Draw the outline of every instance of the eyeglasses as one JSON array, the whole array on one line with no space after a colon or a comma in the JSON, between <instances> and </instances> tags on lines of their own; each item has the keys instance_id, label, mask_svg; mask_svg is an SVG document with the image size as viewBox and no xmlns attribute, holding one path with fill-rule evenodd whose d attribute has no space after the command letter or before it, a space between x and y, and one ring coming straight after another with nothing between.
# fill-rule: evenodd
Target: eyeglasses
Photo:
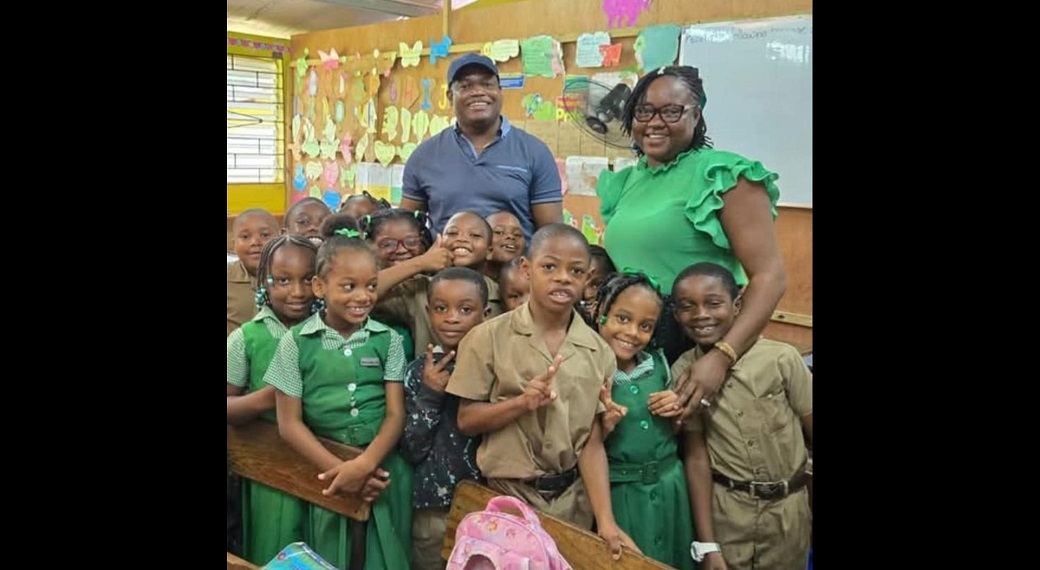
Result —
<instances>
[{"instance_id":1,"label":"eyeglasses","mask_svg":"<svg viewBox=\"0 0 1040 570\"><path fill-rule=\"evenodd\" d=\"M660 115L661 119L666 123L671 124L677 123L683 116L688 111L697 107L697 105L667 105L657 108L647 104L635 107L633 115L636 121L647 123L651 121L655 115Z\"/></svg>"},{"instance_id":2,"label":"eyeglasses","mask_svg":"<svg viewBox=\"0 0 1040 570\"><path fill-rule=\"evenodd\" d=\"M376 245L378 250L384 252L392 252L397 250L402 243L406 249L413 249L418 247L422 244L422 240L420 236L409 236L401 240L389 238L379 240Z\"/></svg>"}]
</instances>

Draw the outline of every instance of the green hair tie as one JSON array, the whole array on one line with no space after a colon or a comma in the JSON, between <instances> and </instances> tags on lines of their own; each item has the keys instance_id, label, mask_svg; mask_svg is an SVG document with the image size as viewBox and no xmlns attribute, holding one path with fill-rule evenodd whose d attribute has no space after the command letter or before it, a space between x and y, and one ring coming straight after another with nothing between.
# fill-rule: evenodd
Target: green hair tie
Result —
<instances>
[{"instance_id":1,"label":"green hair tie","mask_svg":"<svg viewBox=\"0 0 1040 570\"><path fill-rule=\"evenodd\" d=\"M333 233L337 235L344 236L350 238L360 238L362 234L358 231L347 228L343 228L334 231Z\"/></svg>"}]
</instances>

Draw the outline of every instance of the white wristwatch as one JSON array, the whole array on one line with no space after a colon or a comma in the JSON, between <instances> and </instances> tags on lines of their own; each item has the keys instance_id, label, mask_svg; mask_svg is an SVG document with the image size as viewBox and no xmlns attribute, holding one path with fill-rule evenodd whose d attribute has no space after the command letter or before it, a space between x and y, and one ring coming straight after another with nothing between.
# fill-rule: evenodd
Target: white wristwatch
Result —
<instances>
[{"instance_id":1,"label":"white wristwatch","mask_svg":"<svg viewBox=\"0 0 1040 570\"><path fill-rule=\"evenodd\" d=\"M718 543L704 543L695 541L691 543L690 552L694 561L699 562L703 561L706 554L714 552L722 552Z\"/></svg>"}]
</instances>

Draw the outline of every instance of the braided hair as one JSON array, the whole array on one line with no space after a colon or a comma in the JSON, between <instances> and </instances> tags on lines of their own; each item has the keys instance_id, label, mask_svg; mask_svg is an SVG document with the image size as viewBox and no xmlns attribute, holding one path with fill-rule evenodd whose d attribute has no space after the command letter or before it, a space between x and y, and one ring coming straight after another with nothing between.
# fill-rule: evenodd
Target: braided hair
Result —
<instances>
[{"instance_id":1,"label":"braided hair","mask_svg":"<svg viewBox=\"0 0 1040 570\"><path fill-rule=\"evenodd\" d=\"M389 208L377 211L362 218L359 222L366 239L370 242L374 243L380 227L387 222L402 220L410 223L419 234L422 241L424 251L432 246L433 240L428 225L428 216L426 212L421 210L412 211L400 208Z\"/></svg>"},{"instance_id":2,"label":"braided hair","mask_svg":"<svg viewBox=\"0 0 1040 570\"><path fill-rule=\"evenodd\" d=\"M309 239L293 235L280 235L264 243L257 269L257 287L255 299L255 303L258 309L270 306L270 296L267 289L272 280L271 265L275 252L280 248L286 246L296 246L307 250L316 255L318 251L317 246Z\"/></svg>"},{"instance_id":3,"label":"braided hair","mask_svg":"<svg viewBox=\"0 0 1040 570\"><path fill-rule=\"evenodd\" d=\"M376 198L367 191L362 191L362 193L349 196L342 202L339 209L341 211L347 207L353 202L364 200L368 201L376 211L393 208L390 202L382 198Z\"/></svg>"},{"instance_id":4,"label":"braided hair","mask_svg":"<svg viewBox=\"0 0 1040 570\"><path fill-rule=\"evenodd\" d=\"M703 110L707 100L698 68L690 66L666 66L650 72L640 78L632 92L625 102L621 118L622 123L621 130L626 135L631 136L636 107L645 103L646 99L646 94L651 83L662 76L671 76L676 78L686 86L694 97L696 104L701 110L701 117L694 129L693 137L689 145L682 152L698 149L704 147L712 147L712 141L707 135L707 128ZM634 142L633 149L639 157L643 155L643 150Z\"/></svg>"},{"instance_id":5,"label":"braided hair","mask_svg":"<svg viewBox=\"0 0 1040 570\"><path fill-rule=\"evenodd\" d=\"M369 243L359 238L348 237L343 235L335 234L324 241L317 251L316 276L324 280L330 270L335 258L342 249L356 250L370 256L377 267L381 264L376 253Z\"/></svg>"},{"instance_id":6,"label":"braided hair","mask_svg":"<svg viewBox=\"0 0 1040 570\"><path fill-rule=\"evenodd\" d=\"M654 293L662 310L664 306L664 299L658 286L644 272L627 273L617 273L610 275L598 289L597 294L595 321L592 325L597 331L600 325L604 324L612 306L620 294L629 288L635 286L640 286ZM653 338L649 344L653 346Z\"/></svg>"}]
</instances>

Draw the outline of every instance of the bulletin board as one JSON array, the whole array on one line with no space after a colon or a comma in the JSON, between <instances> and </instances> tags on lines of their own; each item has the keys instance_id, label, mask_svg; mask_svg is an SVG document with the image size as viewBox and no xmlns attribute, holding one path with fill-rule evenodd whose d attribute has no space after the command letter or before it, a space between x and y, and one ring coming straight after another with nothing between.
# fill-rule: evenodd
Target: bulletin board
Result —
<instances>
[{"instance_id":1,"label":"bulletin board","mask_svg":"<svg viewBox=\"0 0 1040 570\"><path fill-rule=\"evenodd\" d=\"M641 74L644 68L678 61L682 25L695 22L732 20L811 12L811 0L707 0L695 3L676 0L568 0L533 0L451 13L447 38L441 15L294 36L292 40L291 128L287 141L291 202L310 196L319 197L335 209L343 197L363 190L399 203L403 163L417 144L450 125L454 117L446 96L449 61L466 52L483 52L496 58L503 81L503 113L515 125L544 141L556 157L566 181L565 160L575 157L593 157L612 165L619 158L631 160L631 150L609 146L581 129L551 108L564 92L565 78L607 71ZM601 238L603 225L598 212L598 200L589 189L595 187L595 177L586 175L565 184L565 218L596 244ZM524 50L512 46L538 36L548 36L559 42L563 70L551 78L525 73ZM607 67L578 67L576 57L581 35L604 31L610 44L621 47L614 63L608 51ZM650 28L675 38L671 59L647 49L658 43L645 33Z\"/></svg>"}]
</instances>

